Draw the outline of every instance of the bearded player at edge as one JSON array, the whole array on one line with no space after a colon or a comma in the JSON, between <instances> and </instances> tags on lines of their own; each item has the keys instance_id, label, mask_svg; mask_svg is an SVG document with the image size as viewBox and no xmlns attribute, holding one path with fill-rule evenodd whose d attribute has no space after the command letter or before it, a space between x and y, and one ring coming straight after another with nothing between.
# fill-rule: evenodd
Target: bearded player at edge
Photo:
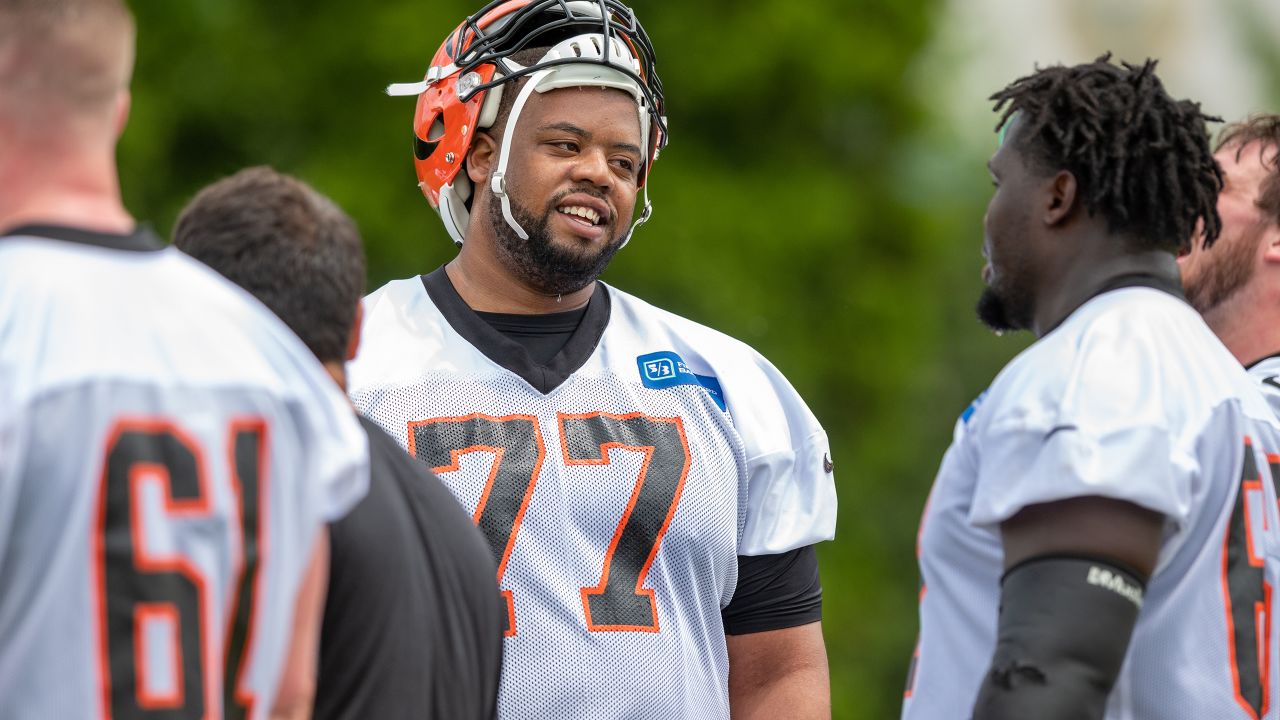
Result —
<instances>
[{"instance_id":1,"label":"bearded player at edge","mask_svg":"<svg viewBox=\"0 0 1280 720\"><path fill-rule=\"evenodd\" d=\"M1280 301L1280 115L1261 114L1226 128L1220 136L1215 157L1223 169L1225 181L1217 206L1223 225L1220 239L1207 248L1198 234L1189 252L1178 259L1189 301L1257 382L1273 408L1280 415L1280 323L1276 322Z\"/></svg>"},{"instance_id":2,"label":"bearded player at edge","mask_svg":"<svg viewBox=\"0 0 1280 720\"><path fill-rule=\"evenodd\" d=\"M629 8L615 2L492 2L462 24L439 49L423 82L388 87L390 94L418 95L414 143L421 187L461 250L452 262L426 275L389 283L366 298L362 353L349 372L353 402L437 472L471 512L491 545L508 605L499 716L503 718L676 718L829 717L829 679L821 628L821 592L814 543L833 537L836 502L826 433L780 372L750 347L599 282L598 276L651 210L648 201L634 223L636 199L667 136L662 97L651 44Z\"/></svg>"},{"instance_id":3,"label":"bearded player at edge","mask_svg":"<svg viewBox=\"0 0 1280 720\"><path fill-rule=\"evenodd\" d=\"M983 396L961 417L932 489L920 531L920 638L902 718L1177 720L1241 720L1278 717L1270 696L1277 670L1269 591L1277 581L1280 515L1267 457L1280 450L1280 427L1255 385L1184 298L1174 254L1188 247L1198 224L1208 245L1220 234L1217 196L1222 183L1198 104L1170 99L1154 72L1155 63L1115 66L1107 55L1091 64L1045 67L994 95L1005 135L988 165L996 187L985 217L986 290L979 304L979 318L996 330L1031 330L1038 340L1003 369Z\"/></svg>"}]
</instances>

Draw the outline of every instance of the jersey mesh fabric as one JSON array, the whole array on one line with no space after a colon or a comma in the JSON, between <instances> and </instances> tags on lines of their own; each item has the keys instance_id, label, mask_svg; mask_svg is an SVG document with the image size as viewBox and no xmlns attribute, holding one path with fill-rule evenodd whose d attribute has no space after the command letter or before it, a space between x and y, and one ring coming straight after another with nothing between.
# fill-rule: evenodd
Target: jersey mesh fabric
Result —
<instances>
[{"instance_id":1,"label":"jersey mesh fabric","mask_svg":"<svg viewBox=\"0 0 1280 720\"><path fill-rule=\"evenodd\" d=\"M1101 495L1139 504L1166 516L1166 532L1119 678L1108 700L1106 720L1235 720L1280 717L1269 695L1276 686L1278 641L1272 629L1270 590L1280 578L1280 517L1270 464L1280 450L1280 426L1240 367L1187 305L1155 290L1130 288L1107 293L1081 307L1068 321L1015 359L958 422L925 510L919 541L921 577L920 640L908 682L902 717L911 720L967 716L994 653L1003 558L998 523L1027 505L1081 495ZM1157 422L1162 428L1146 437L1132 428ZM1125 406L1122 414L1096 412L1113 401ZM1037 438L1018 451L1021 437Z\"/></svg>"},{"instance_id":2,"label":"jersey mesh fabric","mask_svg":"<svg viewBox=\"0 0 1280 720\"><path fill-rule=\"evenodd\" d=\"M204 650L203 696L187 682L178 693L180 701L199 699L206 712L183 715L222 717L223 666L236 607L251 611L241 676L226 681L254 699L253 719L267 716L286 655L297 589L322 523L347 509L364 491L366 443L352 412L310 352L258 303L176 250L131 253L46 238L0 238L0 386L5 387L0 423L0 713L6 718L107 717L112 701L134 702L139 688L130 676L140 670L144 690L169 691ZM139 593L174 587L164 568L140 569L140 563L181 565L195 587L200 610L190 612ZM244 554L246 507L259 511L259 569L249 595L237 592ZM124 432L174 439L164 464L114 453ZM199 649L180 642L171 621L193 622L198 614ZM261 444L232 445L240 427ZM172 499L182 486L199 487L196 497ZM257 480L259 502L245 499L251 476ZM112 522L121 507L130 507L127 524ZM129 649L128 637L144 637L143 648ZM239 447L257 448L240 462Z\"/></svg>"},{"instance_id":3,"label":"jersey mesh fabric","mask_svg":"<svg viewBox=\"0 0 1280 720\"><path fill-rule=\"evenodd\" d=\"M1248 368L1249 375L1257 381L1260 390L1276 415L1280 418L1280 356L1271 356L1255 363Z\"/></svg>"},{"instance_id":4,"label":"jersey mesh fabric","mask_svg":"<svg viewBox=\"0 0 1280 720\"><path fill-rule=\"evenodd\" d=\"M742 538L751 518L751 454L785 459L758 471L780 493L812 485L815 502L834 501L830 478L822 469L826 438L790 386L780 391L765 382L735 382L758 360L741 345L687 325L676 331L657 312L615 291L611 320L591 355L567 380L545 394L479 352L452 329L416 281L399 281L367 298L361 358L351 367L351 397L359 408L435 471L477 520L499 562L499 584L512 603L498 706L500 718L664 719L728 717L727 656L721 610L733 597ZM694 372L718 375L729 403L726 412L702 384L691 383L652 388L643 382L636 361L654 351L678 352ZM833 506L779 519L760 509L761 543L785 551L827 538L833 527L806 521L812 515L834 518ZM757 396L775 410L755 420L777 446L748 453L733 398L745 414ZM806 441L802 452L790 450L793 434ZM719 358L721 370L703 362L707 355ZM790 467L788 474L770 474L774 467ZM520 523L511 541L512 518Z\"/></svg>"},{"instance_id":5,"label":"jersey mesh fabric","mask_svg":"<svg viewBox=\"0 0 1280 720\"><path fill-rule=\"evenodd\" d=\"M736 579L736 539L742 524L741 454L729 429L706 409L705 393L694 389L659 393L608 378L584 379L544 397L514 376L498 372L488 377L426 376L416 385L355 395L358 406L409 447L412 421L479 414L521 424L533 431L536 446L502 448L503 461L519 463L512 472L538 471L499 583L510 595L516 632L506 640L500 717L646 718L727 717L727 661L719 610L730 600ZM607 554L644 468L647 486L683 482L673 512L641 588L653 591L654 630L591 630L582 593L600 584ZM675 417L688 445L689 465L683 469L683 447L642 450L625 447L599 448L608 443L639 445L646 438L590 435L565 421L566 416L629 417L663 426ZM488 481L498 454L486 448L459 456L456 471L437 465L437 474L472 512L488 489L490 503L498 489ZM637 497L630 517L660 531L672 505L660 498ZM446 423L448 428L432 441L446 448L467 448L476 442L465 423ZM648 557L624 557L615 549L610 571L624 561L648 562ZM619 614L639 628L650 619Z\"/></svg>"}]
</instances>

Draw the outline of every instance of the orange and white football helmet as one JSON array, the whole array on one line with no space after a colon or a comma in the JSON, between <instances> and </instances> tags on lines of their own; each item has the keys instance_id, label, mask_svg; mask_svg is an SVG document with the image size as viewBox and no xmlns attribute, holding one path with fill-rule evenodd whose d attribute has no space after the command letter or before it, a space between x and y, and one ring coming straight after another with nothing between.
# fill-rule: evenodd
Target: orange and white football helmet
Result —
<instances>
[{"instance_id":1,"label":"orange and white football helmet","mask_svg":"<svg viewBox=\"0 0 1280 720\"><path fill-rule=\"evenodd\" d=\"M422 82L389 85L389 95L416 95L418 99L414 120L414 156L419 185L456 244L462 245L469 220L473 187L466 173L461 171L476 132L494 126L505 85L521 77L530 76L513 103L499 151L498 164L489 184L502 203L505 219L523 239L528 237L511 214L505 179L511 135L526 100L532 92L579 86L613 87L629 93L636 99L642 134L649 149L638 180L645 189L644 208L624 238L624 244L653 211L647 192L647 175L668 137L662 90L656 71L653 47L631 9L617 0L495 0L468 18L441 44ZM538 62L522 67L509 56L527 47L551 47Z\"/></svg>"}]
</instances>

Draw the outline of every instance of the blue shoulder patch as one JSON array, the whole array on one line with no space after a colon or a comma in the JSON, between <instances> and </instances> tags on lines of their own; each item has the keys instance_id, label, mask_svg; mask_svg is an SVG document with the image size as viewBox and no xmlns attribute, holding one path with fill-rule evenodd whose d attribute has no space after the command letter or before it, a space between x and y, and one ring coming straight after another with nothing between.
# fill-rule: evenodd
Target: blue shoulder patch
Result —
<instances>
[{"instance_id":1,"label":"blue shoulder patch","mask_svg":"<svg viewBox=\"0 0 1280 720\"><path fill-rule=\"evenodd\" d=\"M985 390L977 396L964 411L960 417L960 419L966 426L979 406L985 398L989 390Z\"/></svg>"},{"instance_id":2,"label":"blue shoulder patch","mask_svg":"<svg viewBox=\"0 0 1280 720\"><path fill-rule=\"evenodd\" d=\"M641 381L645 387L653 389L664 389L680 385L695 385L703 388L722 411L727 411L722 390L717 378L713 376L694 374L689 370L680 356L672 351L660 351L639 356L636 359Z\"/></svg>"}]
</instances>

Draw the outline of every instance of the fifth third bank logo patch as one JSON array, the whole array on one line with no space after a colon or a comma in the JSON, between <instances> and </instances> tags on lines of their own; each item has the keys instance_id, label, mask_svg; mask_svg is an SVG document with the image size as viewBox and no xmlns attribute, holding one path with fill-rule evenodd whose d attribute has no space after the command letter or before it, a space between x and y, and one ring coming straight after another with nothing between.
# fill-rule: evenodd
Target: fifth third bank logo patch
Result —
<instances>
[{"instance_id":1,"label":"fifth third bank logo patch","mask_svg":"<svg viewBox=\"0 0 1280 720\"><path fill-rule=\"evenodd\" d=\"M690 385L700 387L708 393L712 399L722 411L727 411L721 387L717 378L710 375L701 375L691 372L679 355L670 351L661 351L638 356L636 359L641 381L645 387L653 389L664 389L681 385Z\"/></svg>"}]
</instances>

